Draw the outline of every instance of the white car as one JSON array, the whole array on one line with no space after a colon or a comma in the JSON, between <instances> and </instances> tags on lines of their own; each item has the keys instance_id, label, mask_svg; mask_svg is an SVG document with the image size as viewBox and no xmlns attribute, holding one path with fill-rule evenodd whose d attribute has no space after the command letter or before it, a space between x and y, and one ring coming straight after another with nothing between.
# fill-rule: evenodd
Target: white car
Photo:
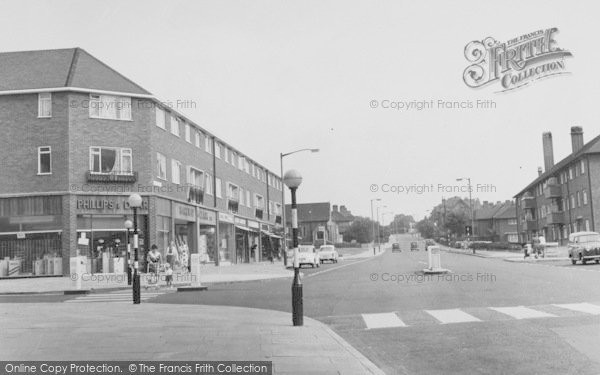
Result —
<instances>
[{"instance_id":1,"label":"white car","mask_svg":"<svg viewBox=\"0 0 600 375\"><path fill-rule=\"evenodd\" d=\"M310 245L300 245L298 248L298 252L299 266L301 269L302 265L310 265L314 268L315 267L319 267L320 263L319 259L319 255L314 246ZM287 267L294 267L294 254L292 250L288 255L287 260L288 262Z\"/></svg>"},{"instance_id":2,"label":"white car","mask_svg":"<svg viewBox=\"0 0 600 375\"><path fill-rule=\"evenodd\" d=\"M595 232L577 232L569 235L568 251L572 264L576 264L578 260L582 264L586 264L589 261L595 261L596 263L600 263L600 234Z\"/></svg>"},{"instance_id":3,"label":"white car","mask_svg":"<svg viewBox=\"0 0 600 375\"><path fill-rule=\"evenodd\" d=\"M325 261L329 261L333 263L337 263L339 254L333 245L322 245L320 248L318 253L320 262L322 265Z\"/></svg>"}]
</instances>

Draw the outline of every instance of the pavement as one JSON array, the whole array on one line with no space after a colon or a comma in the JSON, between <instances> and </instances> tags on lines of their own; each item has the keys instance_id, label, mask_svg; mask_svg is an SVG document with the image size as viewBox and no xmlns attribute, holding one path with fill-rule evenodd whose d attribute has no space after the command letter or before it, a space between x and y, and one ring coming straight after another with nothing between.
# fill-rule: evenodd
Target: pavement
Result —
<instances>
[{"instance_id":1,"label":"pavement","mask_svg":"<svg viewBox=\"0 0 600 375\"><path fill-rule=\"evenodd\" d=\"M509 262L524 262L528 263L569 260L568 253L568 249L564 247L547 248L545 257L540 257L536 258L532 256L525 258L522 251L484 250L477 250L473 253L472 249L458 249L440 245L438 245L442 250L453 253L469 255L487 258L493 258L502 259Z\"/></svg>"},{"instance_id":2,"label":"pavement","mask_svg":"<svg viewBox=\"0 0 600 375\"><path fill-rule=\"evenodd\" d=\"M308 317L304 317L304 326L293 327L291 314L277 311L237 307L160 304L143 303L138 305L101 303L0 303L0 340L5 345L0 345L0 357L14 361L33 360L133 360L272 361L274 374L384 374L377 367L324 324Z\"/></svg>"},{"instance_id":3,"label":"pavement","mask_svg":"<svg viewBox=\"0 0 600 375\"><path fill-rule=\"evenodd\" d=\"M75 274L63 277L6 279L0 280L0 294L37 293L62 293L69 291L78 290L76 282L71 279L81 278L81 290L88 290L92 291L128 288L126 274L86 274L80 275ZM212 284L251 281L293 277L293 270L286 269L281 263L260 262L262 263L244 264L217 267L213 265L202 265L200 272L200 284ZM188 273L183 273L176 270L173 276L173 286L185 286L196 282L196 277ZM166 287L166 282L163 274L157 280L143 273L140 278L142 287Z\"/></svg>"}]
</instances>

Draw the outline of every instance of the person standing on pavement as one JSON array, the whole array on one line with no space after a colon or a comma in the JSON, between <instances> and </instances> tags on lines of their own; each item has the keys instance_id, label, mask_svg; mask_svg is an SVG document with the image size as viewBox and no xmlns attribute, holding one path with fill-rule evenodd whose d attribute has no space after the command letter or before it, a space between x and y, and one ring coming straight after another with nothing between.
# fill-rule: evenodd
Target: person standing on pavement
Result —
<instances>
[{"instance_id":1,"label":"person standing on pavement","mask_svg":"<svg viewBox=\"0 0 600 375\"><path fill-rule=\"evenodd\" d=\"M166 262L172 266L173 268L175 264L176 264L178 256L178 252L174 241L171 241L170 245L167 249L166 256Z\"/></svg>"}]
</instances>

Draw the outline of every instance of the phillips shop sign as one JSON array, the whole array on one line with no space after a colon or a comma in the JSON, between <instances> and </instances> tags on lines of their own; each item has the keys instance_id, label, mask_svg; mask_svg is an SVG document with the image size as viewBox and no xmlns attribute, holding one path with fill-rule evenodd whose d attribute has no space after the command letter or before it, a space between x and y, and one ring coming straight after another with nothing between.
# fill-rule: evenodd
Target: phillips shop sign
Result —
<instances>
[{"instance_id":1,"label":"phillips shop sign","mask_svg":"<svg viewBox=\"0 0 600 375\"><path fill-rule=\"evenodd\" d=\"M464 54L470 65L464 70L463 79L466 85L472 88L478 88L489 85L500 85L500 92L507 91L526 86L542 79L560 76L569 73L566 69L565 58L573 56L570 51L559 47L557 39L558 28L550 28L543 30L539 30L513 38L505 42L501 42L491 37L470 42L465 47Z\"/></svg>"}]
</instances>

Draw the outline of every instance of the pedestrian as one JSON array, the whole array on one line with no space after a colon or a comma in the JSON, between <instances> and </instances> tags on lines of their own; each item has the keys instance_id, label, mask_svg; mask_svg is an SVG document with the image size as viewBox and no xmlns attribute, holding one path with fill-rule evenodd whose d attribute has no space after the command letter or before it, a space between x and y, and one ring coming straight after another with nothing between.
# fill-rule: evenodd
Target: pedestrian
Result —
<instances>
[{"instance_id":1,"label":"pedestrian","mask_svg":"<svg viewBox=\"0 0 600 375\"><path fill-rule=\"evenodd\" d=\"M166 276L165 278L167 287L170 288L172 288L173 273L173 270L168 262L165 265L165 272Z\"/></svg>"},{"instance_id":2,"label":"pedestrian","mask_svg":"<svg viewBox=\"0 0 600 375\"><path fill-rule=\"evenodd\" d=\"M166 262L174 267L176 263L178 255L177 249L174 241L171 241L170 245L167 249L166 256Z\"/></svg>"},{"instance_id":3,"label":"pedestrian","mask_svg":"<svg viewBox=\"0 0 600 375\"><path fill-rule=\"evenodd\" d=\"M158 272L159 266L161 259L161 255L159 251L158 252L158 247L154 244L151 246L151 250L149 254L148 252L148 272L157 274Z\"/></svg>"}]
</instances>

